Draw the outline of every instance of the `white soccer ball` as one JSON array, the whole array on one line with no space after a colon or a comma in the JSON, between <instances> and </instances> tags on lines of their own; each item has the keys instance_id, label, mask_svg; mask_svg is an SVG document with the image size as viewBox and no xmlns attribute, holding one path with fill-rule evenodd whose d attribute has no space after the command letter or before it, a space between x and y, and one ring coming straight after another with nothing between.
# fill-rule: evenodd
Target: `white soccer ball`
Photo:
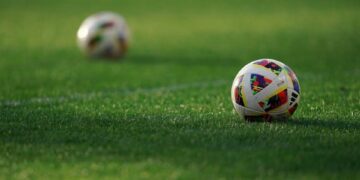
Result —
<instances>
[{"instance_id":1,"label":"white soccer ball","mask_svg":"<svg viewBox=\"0 0 360 180\"><path fill-rule=\"evenodd\" d=\"M93 57L110 58L114 58L123 57L126 52L127 52L129 40L129 31L126 23L123 17L117 14L110 12L102 12L91 16L85 19L81 25L77 33L77 39L79 48L88 56Z\"/></svg>"},{"instance_id":2,"label":"white soccer ball","mask_svg":"<svg viewBox=\"0 0 360 180\"><path fill-rule=\"evenodd\" d=\"M239 71L234 80L231 91L232 102L238 114L246 120L253 121L261 120L270 121L273 119L282 119L290 117L293 114L297 107L300 99L300 86L295 74L288 66L278 61L271 59L259 59L248 64Z\"/></svg>"}]
</instances>

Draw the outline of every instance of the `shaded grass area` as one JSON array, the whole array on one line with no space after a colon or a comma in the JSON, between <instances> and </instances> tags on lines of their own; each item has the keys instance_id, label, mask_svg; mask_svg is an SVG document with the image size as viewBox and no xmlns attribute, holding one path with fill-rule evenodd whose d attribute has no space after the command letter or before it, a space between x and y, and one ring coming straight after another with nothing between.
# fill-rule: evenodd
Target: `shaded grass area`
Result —
<instances>
[{"instance_id":1,"label":"shaded grass area","mask_svg":"<svg viewBox=\"0 0 360 180\"><path fill-rule=\"evenodd\" d=\"M359 178L360 95L359 28L359 1L304 1L298 2L280 1L275 4L269 1L163 1L150 2L144 1L108 1L93 3L82 1L65 1L53 2L38 0L30 3L25 1L0 1L0 8L0 122L0 178L9 179L48 178L63 179L75 178L174 179L231 179L235 178L306 179L320 179ZM238 70L249 61L264 57L279 59L289 65L298 75L302 89L301 103L293 118L286 122L262 123L245 123L233 112L229 92L232 80ZM123 62L116 63L89 61L79 53L75 43L75 32L83 18L92 13L107 9L121 12L127 19L133 33L133 40L129 54ZM105 93L99 96L46 103L27 103L17 106L8 106L1 103L7 101L28 101L32 98L45 97L53 98L70 97L76 93L87 94L95 93ZM196 83L210 83L218 80L230 83L216 86L193 87L174 90L160 90L136 93L136 89L148 89ZM121 93L122 89L135 90L131 94Z\"/></svg>"},{"instance_id":2,"label":"shaded grass area","mask_svg":"<svg viewBox=\"0 0 360 180\"><path fill-rule=\"evenodd\" d=\"M227 95L227 87L214 87L206 90L207 96L202 96L202 87L198 91L193 89L167 93L135 94L130 96L112 95L99 100L85 100L60 104L27 106L18 108L7 107L1 128L2 144L2 161L11 163L3 169L4 175L17 176L24 174L30 177L114 177L121 176L131 178L207 178L216 177L230 178L237 177L308 178L315 177L350 178L357 175L359 145L358 141L360 124L357 120L358 115L347 114L335 106L336 114L329 114L325 107L305 99L302 107L294 118L288 122L266 123L243 123L231 111L231 107ZM324 97L331 104L338 100L328 97ZM312 108L306 108L311 102ZM336 117L340 113L343 117Z\"/></svg>"}]
</instances>

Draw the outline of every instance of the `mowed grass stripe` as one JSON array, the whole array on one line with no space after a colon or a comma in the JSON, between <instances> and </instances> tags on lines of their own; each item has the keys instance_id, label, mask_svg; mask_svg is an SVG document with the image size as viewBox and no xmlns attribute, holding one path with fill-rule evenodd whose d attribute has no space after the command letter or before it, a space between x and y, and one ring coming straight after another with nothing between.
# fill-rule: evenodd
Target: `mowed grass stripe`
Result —
<instances>
[{"instance_id":1,"label":"mowed grass stripe","mask_svg":"<svg viewBox=\"0 0 360 180\"><path fill-rule=\"evenodd\" d=\"M33 104L48 104L64 102L68 101L85 100L90 100L96 98L104 97L116 94L122 95L141 94L155 93L184 90L187 89L198 88L215 87L230 84L229 80L217 80L213 81L197 82L185 84L175 84L167 86L148 88L140 88L134 89L124 88L116 90L103 91L84 93L74 93L68 96L50 97L36 97L27 99L19 100L4 100L0 102L0 106L8 106L12 107Z\"/></svg>"}]
</instances>

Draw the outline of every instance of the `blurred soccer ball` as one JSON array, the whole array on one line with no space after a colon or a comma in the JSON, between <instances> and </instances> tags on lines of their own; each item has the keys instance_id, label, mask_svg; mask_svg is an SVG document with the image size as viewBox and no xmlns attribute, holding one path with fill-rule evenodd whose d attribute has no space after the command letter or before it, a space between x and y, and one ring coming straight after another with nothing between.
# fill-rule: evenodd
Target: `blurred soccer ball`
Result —
<instances>
[{"instance_id":1,"label":"blurred soccer ball","mask_svg":"<svg viewBox=\"0 0 360 180\"><path fill-rule=\"evenodd\" d=\"M110 12L102 12L91 16L85 19L78 30L77 35L78 45L83 52L87 55L91 57L114 58L123 57L126 52L128 48L129 35L129 31L126 23L123 17L117 14Z\"/></svg>"},{"instance_id":2,"label":"blurred soccer ball","mask_svg":"<svg viewBox=\"0 0 360 180\"><path fill-rule=\"evenodd\" d=\"M300 99L300 88L299 83L295 74L288 66L278 61L270 59L261 59L252 62L243 67L236 76L233 82L231 93L232 101L236 111L246 120L253 121L261 120L270 121L274 118L276 119L280 118L282 119L290 117L293 114L297 107Z\"/></svg>"}]
</instances>

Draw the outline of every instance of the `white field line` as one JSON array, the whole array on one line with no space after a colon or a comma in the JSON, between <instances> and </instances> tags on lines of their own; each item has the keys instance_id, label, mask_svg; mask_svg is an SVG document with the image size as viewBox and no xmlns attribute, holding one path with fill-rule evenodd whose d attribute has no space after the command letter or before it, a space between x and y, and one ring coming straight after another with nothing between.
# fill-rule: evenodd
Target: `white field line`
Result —
<instances>
[{"instance_id":1,"label":"white field line","mask_svg":"<svg viewBox=\"0 0 360 180\"><path fill-rule=\"evenodd\" d=\"M8 106L12 107L28 105L37 104L46 104L59 103L68 101L85 100L89 100L108 96L113 95L120 95L143 94L156 93L163 92L167 92L176 91L195 88L200 88L215 87L225 85L231 83L226 80L216 80L209 82L210 81L204 82L198 82L186 84L178 84L166 86L150 88L125 89L127 88L110 91L89 92L87 93L75 93L67 96L47 97L36 97L27 99L19 100L4 100L0 101L0 106Z\"/></svg>"}]
</instances>

